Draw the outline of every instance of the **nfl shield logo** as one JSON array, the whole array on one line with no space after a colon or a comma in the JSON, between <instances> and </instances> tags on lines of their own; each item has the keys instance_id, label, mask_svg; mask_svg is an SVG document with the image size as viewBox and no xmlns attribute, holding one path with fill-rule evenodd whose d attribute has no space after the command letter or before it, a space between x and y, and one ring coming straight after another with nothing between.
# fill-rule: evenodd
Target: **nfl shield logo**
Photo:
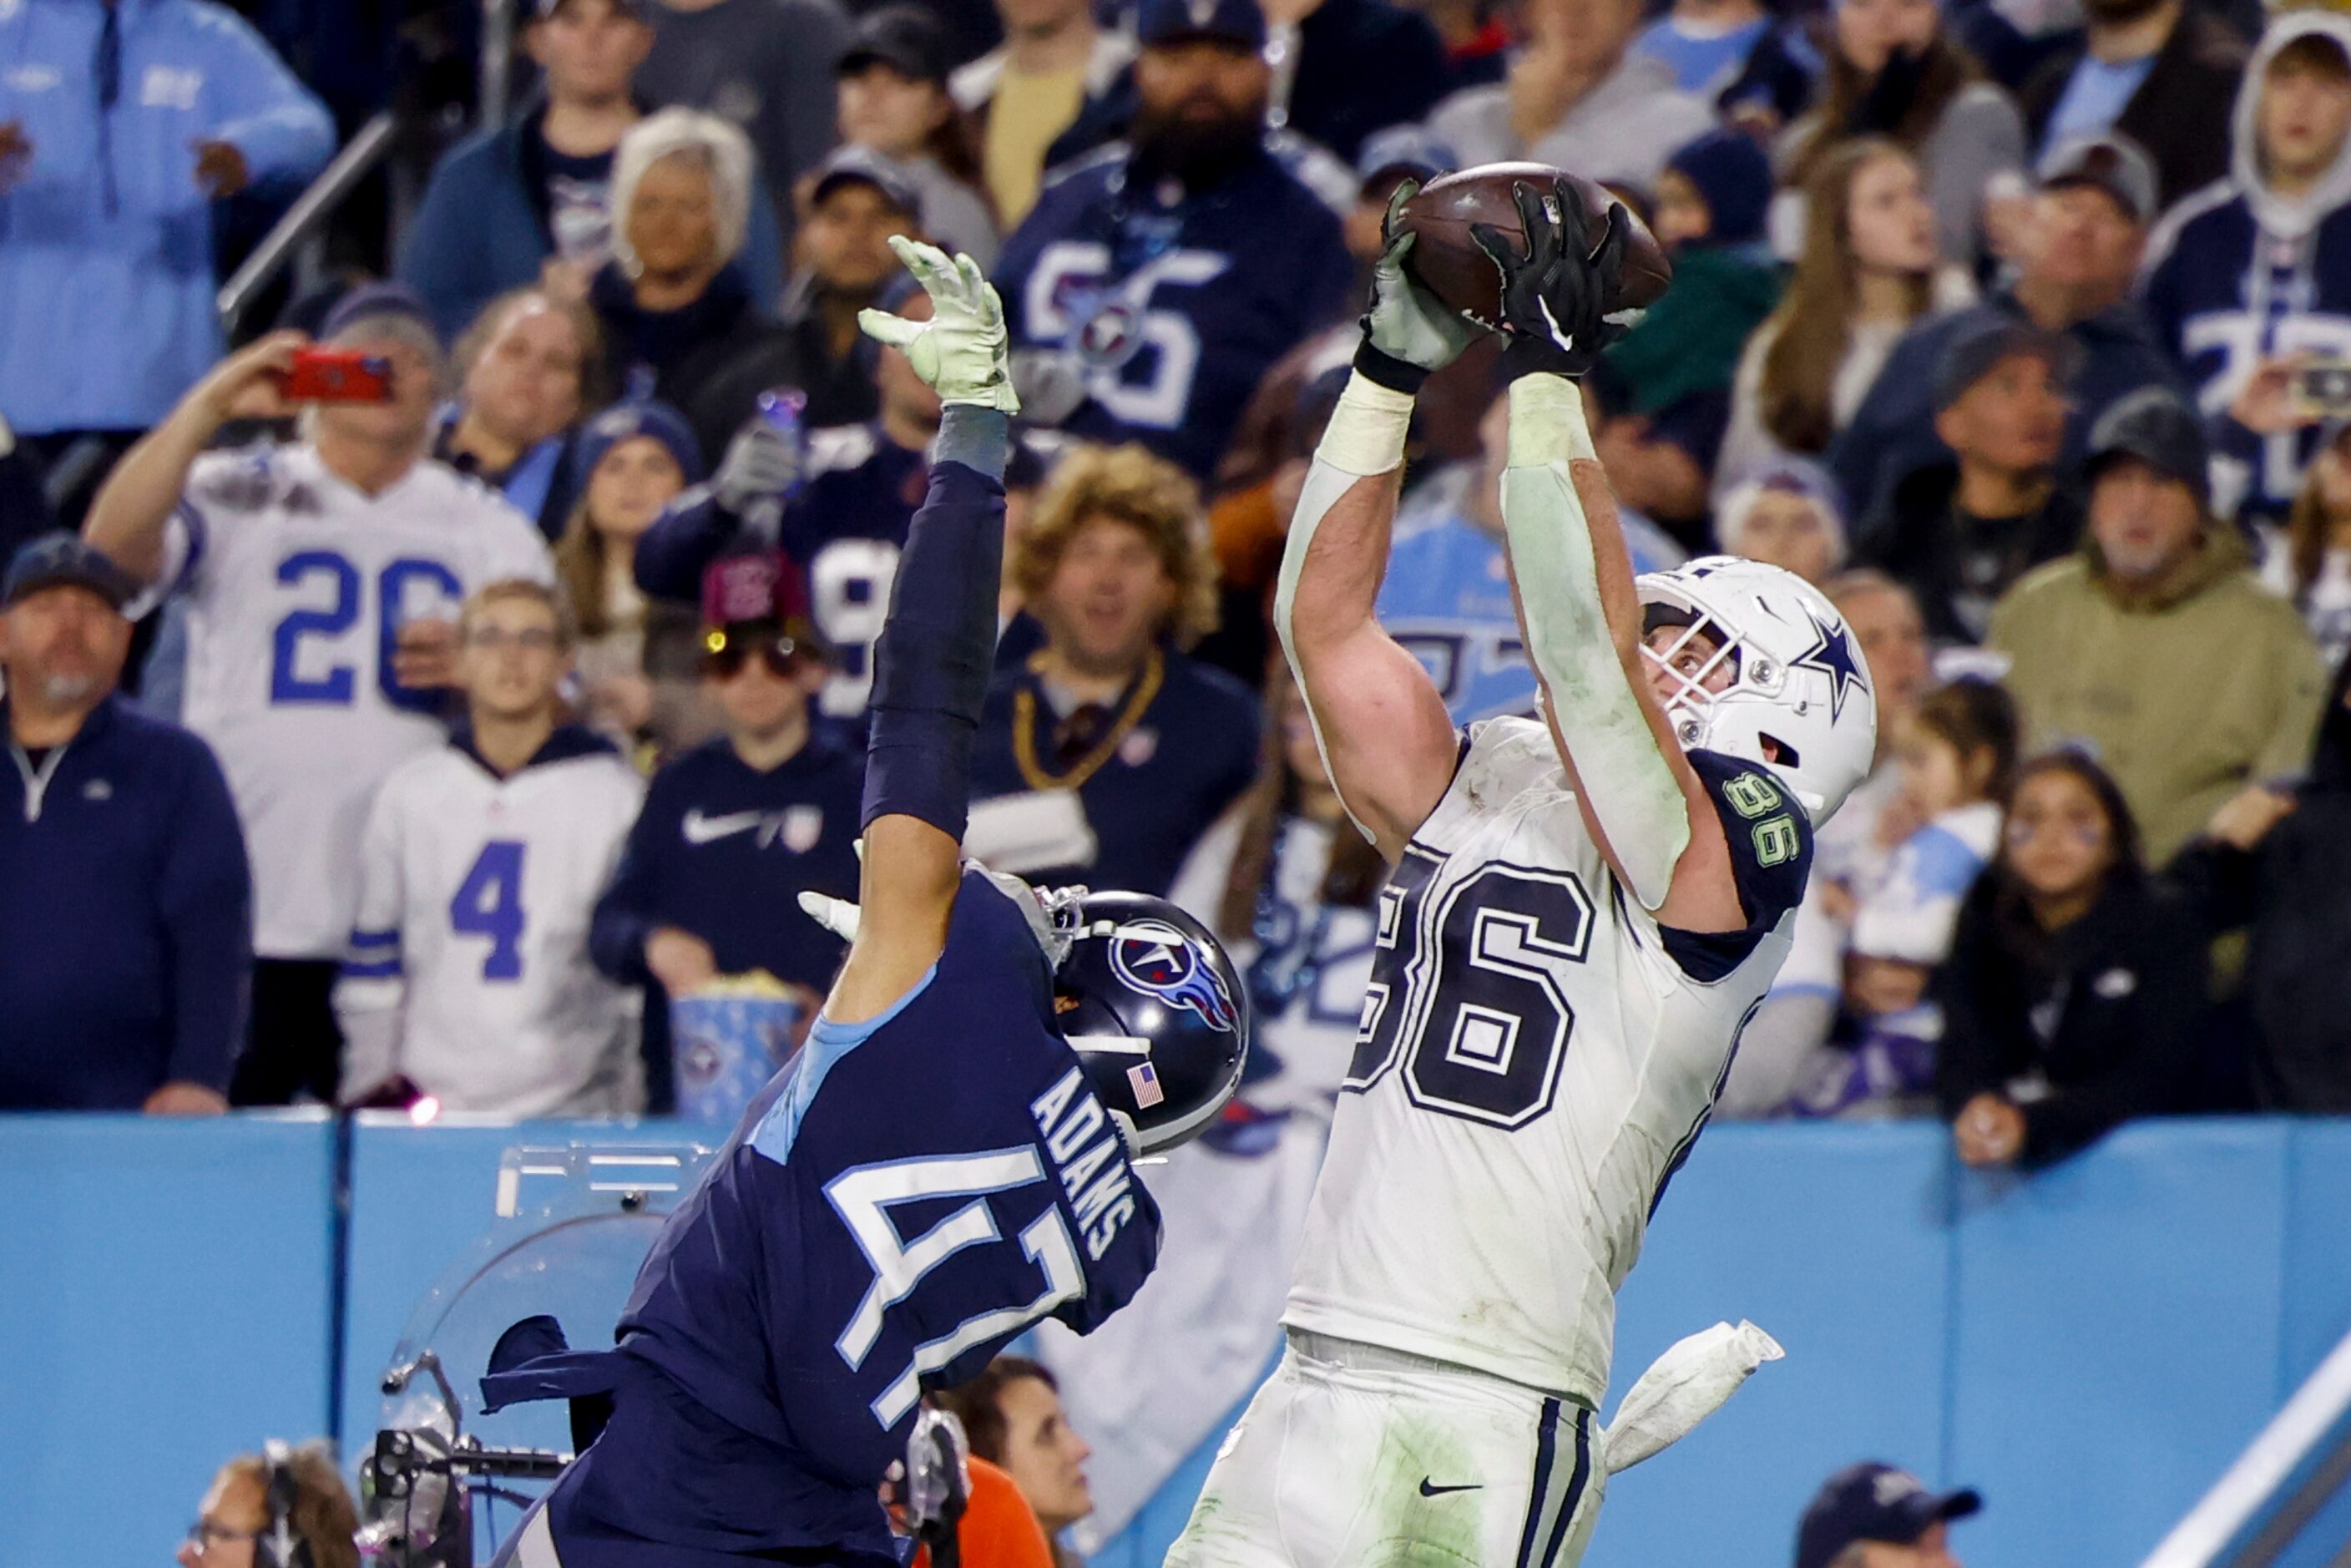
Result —
<instances>
[{"instance_id":1,"label":"nfl shield logo","mask_svg":"<svg viewBox=\"0 0 2351 1568\"><path fill-rule=\"evenodd\" d=\"M803 805L788 808L783 814L780 837L786 847L794 853L805 853L816 845L822 832L822 810L818 806Z\"/></svg>"}]
</instances>

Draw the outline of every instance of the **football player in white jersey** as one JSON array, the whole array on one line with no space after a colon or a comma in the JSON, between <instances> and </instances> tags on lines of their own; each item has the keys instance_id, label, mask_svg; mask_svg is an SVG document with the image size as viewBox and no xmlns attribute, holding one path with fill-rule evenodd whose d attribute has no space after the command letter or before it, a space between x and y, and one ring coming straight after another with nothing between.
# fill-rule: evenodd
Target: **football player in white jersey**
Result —
<instances>
[{"instance_id":1,"label":"football player in white jersey","mask_svg":"<svg viewBox=\"0 0 2351 1568\"><path fill-rule=\"evenodd\" d=\"M156 592L185 595L190 619L183 722L214 747L230 782L254 863L256 917L255 1041L239 1066L231 1096L243 1104L333 1095L337 1042L327 996L350 929L360 833L373 792L398 762L444 742L442 716L458 608L469 591L505 577L553 581L552 563L538 528L484 486L426 456L433 411L447 382L447 364L414 297L390 286L366 286L339 303L325 323L328 346L381 359L392 376L389 401L305 404L298 441L214 451L208 445L231 417L294 413L278 389L304 339L278 332L226 359L119 463L90 510L88 538Z\"/></svg>"},{"instance_id":2,"label":"football player in white jersey","mask_svg":"<svg viewBox=\"0 0 2351 1568\"><path fill-rule=\"evenodd\" d=\"M582 726L563 724L559 686L570 665L574 634L554 590L525 579L488 584L465 605L458 672L469 720L450 744L402 763L384 782L368 819L360 868L358 916L335 998L345 1038L344 1097L357 1103L407 1103L422 1091L449 1108L522 1116L610 1114L643 1109L635 996L594 968L587 942L596 900L611 873L645 793L643 780L605 739Z\"/></svg>"},{"instance_id":3,"label":"football player in white jersey","mask_svg":"<svg viewBox=\"0 0 2351 1568\"><path fill-rule=\"evenodd\" d=\"M1503 277L1510 424L1501 505L1513 589L1546 716L1454 727L1427 674L1374 621L1414 391L1473 335L1402 272L1405 237L1383 259L1357 366L1303 486L1278 586L1276 622L1348 814L1396 866L1381 897L1376 965L1287 1307L1288 1352L1227 1444L1168 1568L1379 1568L1409 1564L1566 1565L1582 1558L1610 1460L1596 1416L1609 1383L1614 1301L1665 1183L1699 1134L1744 1022L1784 956L1815 829L1866 769L1875 741L1874 703L1862 657L1833 607L1789 572L1718 557L1635 580L1574 382L1621 329L1600 304L1620 265L1625 215L1589 257L1561 237L1584 232L1573 185L1519 188L1527 240L1480 235Z\"/></svg>"}]
</instances>

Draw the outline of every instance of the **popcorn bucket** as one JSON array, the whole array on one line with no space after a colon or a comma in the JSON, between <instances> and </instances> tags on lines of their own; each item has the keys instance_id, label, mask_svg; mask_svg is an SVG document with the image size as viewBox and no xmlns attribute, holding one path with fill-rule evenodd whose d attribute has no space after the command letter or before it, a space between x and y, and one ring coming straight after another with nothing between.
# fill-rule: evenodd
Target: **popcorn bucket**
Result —
<instances>
[{"instance_id":1,"label":"popcorn bucket","mask_svg":"<svg viewBox=\"0 0 2351 1568\"><path fill-rule=\"evenodd\" d=\"M804 1011L801 1003L769 976L730 977L670 1002L676 1113L682 1119L730 1128L739 1122L750 1103L790 1058Z\"/></svg>"}]
</instances>

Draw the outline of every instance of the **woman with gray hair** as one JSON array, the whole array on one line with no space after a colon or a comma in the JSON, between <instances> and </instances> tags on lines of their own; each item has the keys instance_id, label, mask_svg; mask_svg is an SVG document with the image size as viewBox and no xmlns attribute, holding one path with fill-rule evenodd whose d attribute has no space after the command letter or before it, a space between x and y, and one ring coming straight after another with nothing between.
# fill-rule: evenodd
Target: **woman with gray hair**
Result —
<instances>
[{"instance_id":1,"label":"woman with gray hair","mask_svg":"<svg viewBox=\"0 0 2351 1568\"><path fill-rule=\"evenodd\" d=\"M611 190L614 256L590 285L590 302L602 323L612 384L622 384L640 368L652 373L652 395L673 404L687 403L704 382L750 343L772 329L767 301L755 299L736 260L744 238L754 176L754 155L742 131L718 116L674 107L649 116L629 131L617 148Z\"/></svg>"}]
</instances>

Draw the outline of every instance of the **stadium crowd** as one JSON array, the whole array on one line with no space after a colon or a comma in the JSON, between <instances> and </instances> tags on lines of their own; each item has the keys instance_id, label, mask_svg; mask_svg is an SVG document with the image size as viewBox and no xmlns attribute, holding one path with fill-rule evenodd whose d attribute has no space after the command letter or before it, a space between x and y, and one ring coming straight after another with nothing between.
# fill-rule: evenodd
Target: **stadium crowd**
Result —
<instances>
[{"instance_id":1,"label":"stadium crowd","mask_svg":"<svg viewBox=\"0 0 2351 1568\"><path fill-rule=\"evenodd\" d=\"M858 310L928 311L885 242L912 234L978 257L1005 300L1020 398L997 674L977 756L970 852L1026 877L1172 893L1232 943L1254 991L1259 1061L1217 1146L1241 1150L1336 1092L1371 959L1378 859L1346 825L1267 626L1276 561L1399 185L1485 161L1532 158L1604 180L1672 255L1676 282L1584 386L1639 567L1721 551L1778 563L1822 587L1865 647L1881 721L1878 768L1825 831L1795 950L1736 1056L1721 1111L1758 1118L1939 1114L1970 1165L2036 1166L2145 1113L2351 1107L2351 14L2226 0L541 0L523 8L515 112L442 147L418 201L268 329L228 344L215 300L220 250L316 174L365 114L411 98L419 26L470 37L470 7L418 5L396 40L209 0L0 2L0 1109L204 1113L297 1102L562 1115L731 1113L805 1030L841 945L793 905L804 889L850 896L870 656L941 411L900 354L860 338ZM1496 357L1472 351L1424 393L1381 614L1467 724L1533 706L1500 548ZM389 382L371 398L315 397L319 349Z\"/></svg>"}]
</instances>

